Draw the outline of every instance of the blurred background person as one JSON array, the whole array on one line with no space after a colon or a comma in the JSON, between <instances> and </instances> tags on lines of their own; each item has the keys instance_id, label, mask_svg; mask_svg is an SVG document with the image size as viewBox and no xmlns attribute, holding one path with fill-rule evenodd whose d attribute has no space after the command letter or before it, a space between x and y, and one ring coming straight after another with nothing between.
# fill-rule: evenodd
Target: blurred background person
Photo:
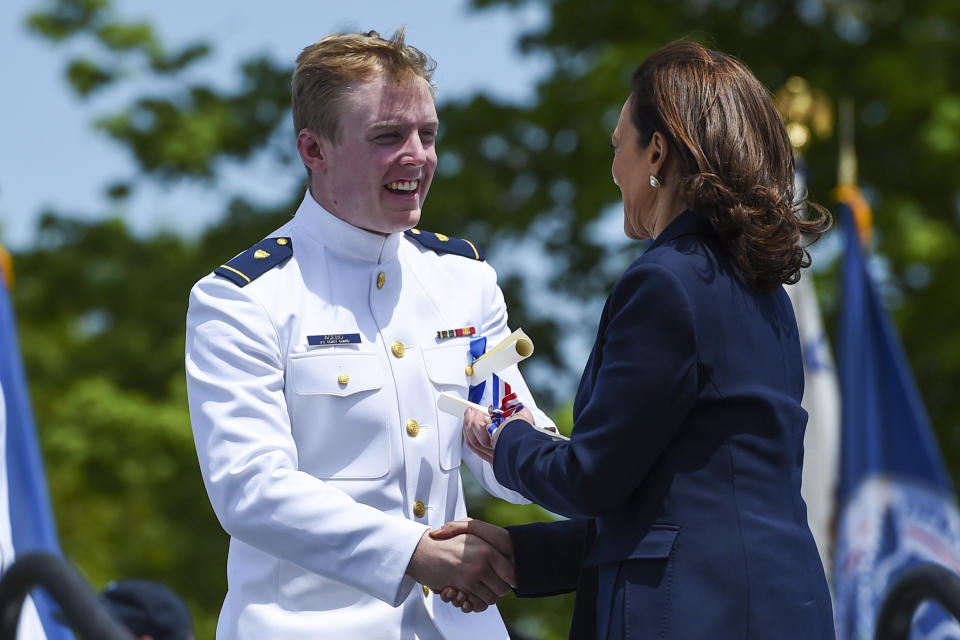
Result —
<instances>
[{"instance_id":1,"label":"blurred background person","mask_svg":"<svg viewBox=\"0 0 960 640\"><path fill-rule=\"evenodd\" d=\"M137 640L195 640L193 620L189 608L179 595L163 583L141 579L126 579L109 583L99 594L98 600L113 618L136 636ZM63 612L55 612L54 617L64 626L72 626ZM86 638L73 629L79 640L99 640L95 638Z\"/></svg>"},{"instance_id":2,"label":"blurred background person","mask_svg":"<svg viewBox=\"0 0 960 640\"><path fill-rule=\"evenodd\" d=\"M126 579L108 584L100 593L100 600L113 616L137 636L138 640L194 640L193 622L190 610L177 593L162 583L139 579Z\"/></svg>"}]
</instances>

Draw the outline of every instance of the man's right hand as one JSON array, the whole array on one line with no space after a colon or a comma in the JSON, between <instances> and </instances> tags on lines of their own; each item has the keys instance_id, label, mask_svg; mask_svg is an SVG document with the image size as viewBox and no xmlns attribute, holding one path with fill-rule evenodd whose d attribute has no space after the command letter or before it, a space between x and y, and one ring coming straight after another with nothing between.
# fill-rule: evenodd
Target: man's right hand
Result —
<instances>
[{"instance_id":1,"label":"man's right hand","mask_svg":"<svg viewBox=\"0 0 960 640\"><path fill-rule=\"evenodd\" d=\"M452 587L466 595L469 610L481 611L493 604L513 586L515 581L512 559L508 558L492 544L472 533L465 533L442 539L436 539L425 532L411 558L406 573L419 582L438 592L447 587Z\"/></svg>"},{"instance_id":2,"label":"man's right hand","mask_svg":"<svg viewBox=\"0 0 960 640\"><path fill-rule=\"evenodd\" d=\"M504 556L513 568L514 561L512 540L508 531L501 527L479 520L468 518L446 523L441 529L429 531L430 537L436 539L446 539L458 536L472 535L480 538L490 544ZM476 597L469 593L448 584L440 593L441 598L446 602L451 602L465 612L484 609L476 609ZM515 578L510 584L515 587Z\"/></svg>"}]
</instances>

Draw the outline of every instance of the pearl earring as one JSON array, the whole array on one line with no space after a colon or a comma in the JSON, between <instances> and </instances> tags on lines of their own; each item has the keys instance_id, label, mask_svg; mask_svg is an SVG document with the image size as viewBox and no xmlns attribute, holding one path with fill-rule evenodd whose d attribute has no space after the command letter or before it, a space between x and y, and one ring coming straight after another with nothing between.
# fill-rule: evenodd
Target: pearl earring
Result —
<instances>
[{"instance_id":1,"label":"pearl earring","mask_svg":"<svg viewBox=\"0 0 960 640\"><path fill-rule=\"evenodd\" d=\"M662 186L661 178L660 180L657 176L651 174L649 180L650 186L656 189Z\"/></svg>"}]
</instances>

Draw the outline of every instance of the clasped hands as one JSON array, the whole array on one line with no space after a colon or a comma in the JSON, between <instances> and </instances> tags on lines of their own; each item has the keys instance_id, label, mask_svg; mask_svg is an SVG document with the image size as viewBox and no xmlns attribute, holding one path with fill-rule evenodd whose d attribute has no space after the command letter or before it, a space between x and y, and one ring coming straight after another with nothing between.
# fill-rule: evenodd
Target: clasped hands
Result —
<instances>
[{"instance_id":1,"label":"clasped hands","mask_svg":"<svg viewBox=\"0 0 960 640\"><path fill-rule=\"evenodd\" d=\"M425 532L411 559L408 574L418 581L434 590L446 602L451 602L465 612L482 611L492 605L512 587L516 586L512 543L509 533L503 528L478 520L468 518L447 523L439 529ZM468 407L464 416L463 428L466 445L485 460L492 463L497 437L507 423L515 419L521 419L533 424L533 415L525 408L515 412L491 433L491 417Z\"/></svg>"},{"instance_id":2,"label":"clasped hands","mask_svg":"<svg viewBox=\"0 0 960 640\"><path fill-rule=\"evenodd\" d=\"M478 520L468 518L447 523L439 529L425 532L412 556L407 572L412 578L434 590L446 602L451 602L465 612L483 611L516 585L512 542L508 532L503 528Z\"/></svg>"}]
</instances>

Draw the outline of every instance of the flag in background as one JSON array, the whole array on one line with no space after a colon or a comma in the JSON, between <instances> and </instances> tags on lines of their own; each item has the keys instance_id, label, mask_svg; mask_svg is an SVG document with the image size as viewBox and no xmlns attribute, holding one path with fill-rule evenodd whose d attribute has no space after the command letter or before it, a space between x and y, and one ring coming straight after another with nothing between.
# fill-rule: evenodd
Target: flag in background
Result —
<instances>
[{"instance_id":1,"label":"flag in background","mask_svg":"<svg viewBox=\"0 0 960 640\"><path fill-rule=\"evenodd\" d=\"M804 366L804 389L802 404L808 415L803 444L804 450L801 492L807 507L808 524L813 535L827 576L831 575L831 557L840 435L840 393L836 370L811 276L805 273L796 284L785 287L793 306L798 326Z\"/></svg>"},{"instance_id":2,"label":"flag in background","mask_svg":"<svg viewBox=\"0 0 960 640\"><path fill-rule=\"evenodd\" d=\"M801 403L808 415L803 444L804 454L802 472L801 494L806 505L808 525L813 535L828 580L832 576L831 571L840 439L840 393L836 370L812 278L807 271L796 284L785 287L794 309L802 351L804 374L804 390ZM798 151L795 156L795 194L806 194L807 165Z\"/></svg>"},{"instance_id":3,"label":"flag in background","mask_svg":"<svg viewBox=\"0 0 960 640\"><path fill-rule=\"evenodd\" d=\"M849 187L837 213L844 227L845 247L842 275L842 297L837 351L842 399L841 460L837 502L839 506L837 540L834 556L834 605L838 640L873 639L876 619L888 589L904 570L922 562L933 562L960 572L960 514L955 506L953 490L927 416L891 320L869 276L854 217L854 208L866 206L856 191ZM960 638L960 628L949 614L930 602L920 607L913 620L912 638Z\"/></svg>"},{"instance_id":4,"label":"flag in background","mask_svg":"<svg viewBox=\"0 0 960 640\"><path fill-rule=\"evenodd\" d=\"M46 478L37 440L26 380L20 354L14 317L6 284L13 281L10 262L0 261L4 277L0 282L0 380L5 398L6 412L6 457L3 462L7 478L11 530L15 555L40 550L61 555L47 489ZM48 640L69 640L74 636L67 628L54 620L51 614L57 607L44 591L37 589L31 594ZM32 613L26 605L21 623L23 627ZM38 631L26 636L19 634L32 640L38 637Z\"/></svg>"}]
</instances>

